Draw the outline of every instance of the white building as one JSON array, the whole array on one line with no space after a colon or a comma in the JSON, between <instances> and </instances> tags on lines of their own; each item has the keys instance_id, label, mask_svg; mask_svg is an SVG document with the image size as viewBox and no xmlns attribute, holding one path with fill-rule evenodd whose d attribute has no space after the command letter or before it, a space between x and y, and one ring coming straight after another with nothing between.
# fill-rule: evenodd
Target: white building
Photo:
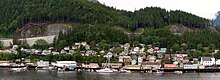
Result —
<instances>
[{"instance_id":1,"label":"white building","mask_svg":"<svg viewBox=\"0 0 220 80\"><path fill-rule=\"evenodd\" d=\"M49 67L49 61L41 61L43 60L37 62L37 67Z\"/></svg>"},{"instance_id":2,"label":"white building","mask_svg":"<svg viewBox=\"0 0 220 80\"><path fill-rule=\"evenodd\" d=\"M201 59L200 64L206 66L211 66L215 64L215 58L207 57L201 57Z\"/></svg>"},{"instance_id":3,"label":"white building","mask_svg":"<svg viewBox=\"0 0 220 80\"><path fill-rule=\"evenodd\" d=\"M215 64L218 65L220 65L220 59L217 59Z\"/></svg>"},{"instance_id":4,"label":"white building","mask_svg":"<svg viewBox=\"0 0 220 80\"><path fill-rule=\"evenodd\" d=\"M53 66L58 67L72 68L76 68L77 67L77 63L74 61L56 61L56 63L51 63Z\"/></svg>"}]
</instances>

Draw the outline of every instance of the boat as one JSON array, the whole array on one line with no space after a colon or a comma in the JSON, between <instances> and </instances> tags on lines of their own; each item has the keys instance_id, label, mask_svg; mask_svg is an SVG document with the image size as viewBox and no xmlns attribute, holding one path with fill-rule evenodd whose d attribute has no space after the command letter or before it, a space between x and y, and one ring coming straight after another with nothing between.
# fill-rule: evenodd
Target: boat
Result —
<instances>
[{"instance_id":1,"label":"boat","mask_svg":"<svg viewBox=\"0 0 220 80\"><path fill-rule=\"evenodd\" d=\"M109 68L103 68L105 69L96 70L96 72L103 73L110 73L115 72Z\"/></svg>"},{"instance_id":2,"label":"boat","mask_svg":"<svg viewBox=\"0 0 220 80\"><path fill-rule=\"evenodd\" d=\"M174 73L178 74L182 74L184 72L182 71L174 71Z\"/></svg>"},{"instance_id":3,"label":"boat","mask_svg":"<svg viewBox=\"0 0 220 80\"><path fill-rule=\"evenodd\" d=\"M27 68L25 67L20 67L16 68L11 68L11 71L15 71L18 72L27 70Z\"/></svg>"},{"instance_id":4,"label":"boat","mask_svg":"<svg viewBox=\"0 0 220 80\"><path fill-rule=\"evenodd\" d=\"M161 71L157 70L158 75L160 73L164 73L164 71Z\"/></svg>"},{"instance_id":5,"label":"boat","mask_svg":"<svg viewBox=\"0 0 220 80\"><path fill-rule=\"evenodd\" d=\"M122 73L131 73L131 71L130 70L120 69L119 72Z\"/></svg>"}]
</instances>

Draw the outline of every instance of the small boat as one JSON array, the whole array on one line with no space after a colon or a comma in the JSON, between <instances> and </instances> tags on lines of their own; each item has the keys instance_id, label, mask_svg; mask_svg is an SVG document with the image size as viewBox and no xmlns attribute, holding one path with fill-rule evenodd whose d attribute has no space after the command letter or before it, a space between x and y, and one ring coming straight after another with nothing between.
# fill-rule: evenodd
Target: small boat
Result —
<instances>
[{"instance_id":1,"label":"small boat","mask_svg":"<svg viewBox=\"0 0 220 80\"><path fill-rule=\"evenodd\" d=\"M11 68L11 71L15 71L18 72L27 70L27 68L26 67L23 67L19 68Z\"/></svg>"},{"instance_id":2,"label":"small boat","mask_svg":"<svg viewBox=\"0 0 220 80\"><path fill-rule=\"evenodd\" d=\"M103 73L110 73L115 72L109 68L103 68L105 69L96 70L96 72Z\"/></svg>"},{"instance_id":3,"label":"small boat","mask_svg":"<svg viewBox=\"0 0 220 80\"><path fill-rule=\"evenodd\" d=\"M182 71L174 71L174 73L181 74L184 72Z\"/></svg>"},{"instance_id":4,"label":"small boat","mask_svg":"<svg viewBox=\"0 0 220 80\"><path fill-rule=\"evenodd\" d=\"M123 73L131 73L131 71L130 70L120 69L120 71L118 72Z\"/></svg>"},{"instance_id":5,"label":"small boat","mask_svg":"<svg viewBox=\"0 0 220 80\"><path fill-rule=\"evenodd\" d=\"M164 73L164 71L161 71L157 70L158 75L160 73Z\"/></svg>"}]
</instances>

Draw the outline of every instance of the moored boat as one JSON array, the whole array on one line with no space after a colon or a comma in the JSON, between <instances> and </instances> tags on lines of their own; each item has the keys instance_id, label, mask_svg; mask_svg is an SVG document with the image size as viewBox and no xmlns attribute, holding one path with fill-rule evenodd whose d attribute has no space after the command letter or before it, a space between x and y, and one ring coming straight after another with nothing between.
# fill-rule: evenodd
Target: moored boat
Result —
<instances>
[{"instance_id":1,"label":"moored boat","mask_svg":"<svg viewBox=\"0 0 220 80\"><path fill-rule=\"evenodd\" d=\"M110 73L115 72L109 68L103 68L105 69L96 70L96 72L105 73Z\"/></svg>"}]
</instances>

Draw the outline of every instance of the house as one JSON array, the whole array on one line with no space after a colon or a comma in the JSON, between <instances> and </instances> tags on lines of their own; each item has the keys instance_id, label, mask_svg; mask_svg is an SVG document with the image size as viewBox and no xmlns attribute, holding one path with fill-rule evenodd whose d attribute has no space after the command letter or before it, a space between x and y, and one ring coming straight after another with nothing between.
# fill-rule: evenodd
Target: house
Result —
<instances>
[{"instance_id":1,"label":"house","mask_svg":"<svg viewBox=\"0 0 220 80\"><path fill-rule=\"evenodd\" d=\"M66 54L67 53L63 48L60 52L60 54Z\"/></svg>"},{"instance_id":2,"label":"house","mask_svg":"<svg viewBox=\"0 0 220 80\"><path fill-rule=\"evenodd\" d=\"M149 69L156 70L161 68L161 66L160 62L142 62L141 64L143 69Z\"/></svg>"},{"instance_id":3,"label":"house","mask_svg":"<svg viewBox=\"0 0 220 80\"><path fill-rule=\"evenodd\" d=\"M105 53L105 51L103 50L99 52L99 55L104 55Z\"/></svg>"},{"instance_id":4,"label":"house","mask_svg":"<svg viewBox=\"0 0 220 80\"><path fill-rule=\"evenodd\" d=\"M51 54L51 50L43 50L41 54L43 55L47 55Z\"/></svg>"},{"instance_id":5,"label":"house","mask_svg":"<svg viewBox=\"0 0 220 80\"><path fill-rule=\"evenodd\" d=\"M122 56L117 57L119 58L118 62L123 62L124 61L124 57Z\"/></svg>"},{"instance_id":6,"label":"house","mask_svg":"<svg viewBox=\"0 0 220 80\"><path fill-rule=\"evenodd\" d=\"M165 53L166 53L167 49L168 48L160 48L160 51L158 52Z\"/></svg>"},{"instance_id":7,"label":"house","mask_svg":"<svg viewBox=\"0 0 220 80\"><path fill-rule=\"evenodd\" d=\"M58 52L52 52L53 55L57 55L61 53Z\"/></svg>"},{"instance_id":8,"label":"house","mask_svg":"<svg viewBox=\"0 0 220 80\"><path fill-rule=\"evenodd\" d=\"M68 46L66 47L64 47L65 52L66 51L69 51L70 49L70 47Z\"/></svg>"},{"instance_id":9,"label":"house","mask_svg":"<svg viewBox=\"0 0 220 80\"><path fill-rule=\"evenodd\" d=\"M220 59L217 59L215 63L216 65L220 66Z\"/></svg>"},{"instance_id":10,"label":"house","mask_svg":"<svg viewBox=\"0 0 220 80\"><path fill-rule=\"evenodd\" d=\"M151 55L147 56L147 59L146 60L150 62L155 62L156 60L156 56L152 56Z\"/></svg>"},{"instance_id":11,"label":"house","mask_svg":"<svg viewBox=\"0 0 220 80\"><path fill-rule=\"evenodd\" d=\"M215 50L214 53L218 53L219 51L220 50Z\"/></svg>"},{"instance_id":12,"label":"house","mask_svg":"<svg viewBox=\"0 0 220 80\"><path fill-rule=\"evenodd\" d=\"M87 42L81 42L82 47L83 46L86 46L87 44Z\"/></svg>"},{"instance_id":13,"label":"house","mask_svg":"<svg viewBox=\"0 0 220 80\"><path fill-rule=\"evenodd\" d=\"M147 53L152 54L154 53L154 49L152 48L151 48L147 50Z\"/></svg>"},{"instance_id":14,"label":"house","mask_svg":"<svg viewBox=\"0 0 220 80\"><path fill-rule=\"evenodd\" d=\"M163 53L157 53L157 58L161 58L159 59L163 58Z\"/></svg>"},{"instance_id":15,"label":"house","mask_svg":"<svg viewBox=\"0 0 220 80\"><path fill-rule=\"evenodd\" d=\"M137 64L137 60L135 59L134 58L131 62L131 65L136 65Z\"/></svg>"},{"instance_id":16,"label":"house","mask_svg":"<svg viewBox=\"0 0 220 80\"><path fill-rule=\"evenodd\" d=\"M85 48L86 50L90 50L90 46L88 45L86 45Z\"/></svg>"},{"instance_id":17,"label":"house","mask_svg":"<svg viewBox=\"0 0 220 80\"><path fill-rule=\"evenodd\" d=\"M138 57L138 63L139 63L143 62L143 57Z\"/></svg>"},{"instance_id":18,"label":"house","mask_svg":"<svg viewBox=\"0 0 220 80\"><path fill-rule=\"evenodd\" d=\"M41 54L42 50L33 50L34 52L34 54Z\"/></svg>"},{"instance_id":19,"label":"house","mask_svg":"<svg viewBox=\"0 0 220 80\"><path fill-rule=\"evenodd\" d=\"M21 51L25 53L26 54L30 54L34 52L30 49L22 49Z\"/></svg>"},{"instance_id":20,"label":"house","mask_svg":"<svg viewBox=\"0 0 220 80\"><path fill-rule=\"evenodd\" d=\"M156 52L160 51L160 48L158 47L154 47L154 52Z\"/></svg>"},{"instance_id":21,"label":"house","mask_svg":"<svg viewBox=\"0 0 220 80\"><path fill-rule=\"evenodd\" d=\"M139 52L140 48L138 47L136 47L132 50L135 52Z\"/></svg>"},{"instance_id":22,"label":"house","mask_svg":"<svg viewBox=\"0 0 220 80\"><path fill-rule=\"evenodd\" d=\"M129 56L124 56L123 59L124 59L123 62L126 63L130 63L132 60L133 59Z\"/></svg>"},{"instance_id":23,"label":"house","mask_svg":"<svg viewBox=\"0 0 220 80\"><path fill-rule=\"evenodd\" d=\"M188 63L189 61L188 55L186 54L174 54L174 57L173 58L175 62L182 63Z\"/></svg>"},{"instance_id":24,"label":"house","mask_svg":"<svg viewBox=\"0 0 220 80\"><path fill-rule=\"evenodd\" d=\"M197 58L193 58L193 63L197 63L198 64L199 63L199 59Z\"/></svg>"},{"instance_id":25,"label":"house","mask_svg":"<svg viewBox=\"0 0 220 80\"><path fill-rule=\"evenodd\" d=\"M125 50L128 50L130 47L130 45L131 44L127 43L123 46Z\"/></svg>"},{"instance_id":26,"label":"house","mask_svg":"<svg viewBox=\"0 0 220 80\"><path fill-rule=\"evenodd\" d=\"M85 56L90 56L91 55L92 56L96 56L97 54L98 53L92 50L87 50L85 54Z\"/></svg>"},{"instance_id":27,"label":"house","mask_svg":"<svg viewBox=\"0 0 220 80\"><path fill-rule=\"evenodd\" d=\"M209 57L201 57L201 59L200 64L206 66L211 66L215 64L215 58Z\"/></svg>"}]
</instances>

